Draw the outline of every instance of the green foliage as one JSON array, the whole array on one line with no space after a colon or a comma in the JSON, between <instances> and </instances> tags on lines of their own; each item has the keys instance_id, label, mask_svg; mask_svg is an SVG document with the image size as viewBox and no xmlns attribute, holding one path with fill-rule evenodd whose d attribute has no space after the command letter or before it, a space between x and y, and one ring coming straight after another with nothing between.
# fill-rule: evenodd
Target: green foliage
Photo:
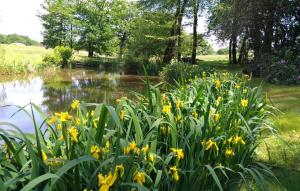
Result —
<instances>
[{"instance_id":1,"label":"green foliage","mask_svg":"<svg viewBox=\"0 0 300 191\"><path fill-rule=\"evenodd\" d=\"M74 1L60 0L46 0L42 6L44 10L43 9L43 14L40 15L44 29L43 36L43 44L47 47L54 48L57 46L68 46L73 47L75 35L76 33L74 29L74 19L72 14L74 11Z\"/></svg>"},{"instance_id":2,"label":"green foliage","mask_svg":"<svg viewBox=\"0 0 300 191\"><path fill-rule=\"evenodd\" d=\"M127 46L128 50L128 54L130 54L136 57L142 57L149 58L153 56L157 57L161 60L163 56L166 47L166 43L169 37L169 33L172 23L172 18L170 14L162 12L157 12L143 11L139 17L133 19L131 27L131 34Z\"/></svg>"},{"instance_id":3,"label":"green foliage","mask_svg":"<svg viewBox=\"0 0 300 191\"><path fill-rule=\"evenodd\" d=\"M290 50L286 51L285 52L283 57L275 56L269 54L265 54L263 55L258 59L256 59L256 62L259 62L260 67L255 70L259 70L261 71L256 73L259 73L268 81L275 84L290 84L288 85L300 83L299 82L298 76L300 76L300 69L298 63L293 62L291 58Z\"/></svg>"},{"instance_id":4,"label":"green foliage","mask_svg":"<svg viewBox=\"0 0 300 191\"><path fill-rule=\"evenodd\" d=\"M39 42L35 41L31 39L27 36L20 35L14 34L6 35L0 34L0 44L8 44L17 43L21 43L28 46L37 45L39 45Z\"/></svg>"},{"instance_id":5,"label":"green foliage","mask_svg":"<svg viewBox=\"0 0 300 191\"><path fill-rule=\"evenodd\" d=\"M46 117L35 104L30 105L32 112L27 114L33 119L35 132L34 136L23 134L14 124L2 123L0 125L8 125L15 129L16 133L0 130L0 138L5 144L0 152L2 157L0 164L1 190L28 190L35 187L42 190L84 190L85 188L95 190L107 188L114 190L129 190L135 188L146 190L236 190L243 185L250 188L254 186L260 189L268 189L268 182L273 175L265 165L255 162L255 149L261 140L272 128L266 119L269 115L264 98L260 94L259 88L251 88L247 85L248 81L243 77L224 74L194 80L186 86L178 87L161 95L160 90L147 84L148 88L147 96L137 95L135 101L124 97L118 100L116 107L108 106L104 104L88 104L75 100L67 110L71 112L56 113L50 118ZM44 128L35 122L36 112L45 118Z\"/></svg>"},{"instance_id":6,"label":"green foliage","mask_svg":"<svg viewBox=\"0 0 300 191\"><path fill-rule=\"evenodd\" d=\"M127 54L124 60L125 60L125 64L124 69L126 73L131 74L135 74L144 75L144 69L146 69L147 74L153 76L157 76L162 67L162 64L160 60L156 60L158 59L155 57L149 58L146 56L142 56L136 57L130 54Z\"/></svg>"},{"instance_id":7,"label":"green foliage","mask_svg":"<svg viewBox=\"0 0 300 191\"><path fill-rule=\"evenodd\" d=\"M214 51L211 45L204 37L202 34L199 34L197 38L197 45L198 43L197 50L197 54L200 55L210 55L214 54ZM192 50L193 36L189 34L185 34L185 32L182 36L182 40L183 40L181 47L181 51L183 56L191 56L192 52Z\"/></svg>"},{"instance_id":8,"label":"green foliage","mask_svg":"<svg viewBox=\"0 0 300 191\"><path fill-rule=\"evenodd\" d=\"M226 53L226 56L229 52L228 48L222 48L218 50L217 53L219 55L225 55Z\"/></svg>"},{"instance_id":9,"label":"green foliage","mask_svg":"<svg viewBox=\"0 0 300 191\"><path fill-rule=\"evenodd\" d=\"M70 65L72 61L73 51L71 48L62 46L57 46L52 53L47 54L43 59L43 62L47 65L55 65L65 67Z\"/></svg>"},{"instance_id":10,"label":"green foliage","mask_svg":"<svg viewBox=\"0 0 300 191\"><path fill-rule=\"evenodd\" d=\"M190 80L195 78L196 77L203 77L212 73L212 71L209 67L205 67L196 65L190 65L185 63L179 62L175 62L177 63L170 64L164 67L160 75L163 80L164 81L170 83L178 82L182 82L184 83L189 81Z\"/></svg>"}]
</instances>

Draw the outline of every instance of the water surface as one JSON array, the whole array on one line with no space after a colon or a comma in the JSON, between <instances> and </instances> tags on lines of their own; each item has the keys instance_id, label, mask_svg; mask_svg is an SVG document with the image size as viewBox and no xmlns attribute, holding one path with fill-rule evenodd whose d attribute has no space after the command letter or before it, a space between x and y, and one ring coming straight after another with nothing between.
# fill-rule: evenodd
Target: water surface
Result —
<instances>
[{"instance_id":1,"label":"water surface","mask_svg":"<svg viewBox=\"0 0 300 191\"><path fill-rule=\"evenodd\" d=\"M113 104L117 98L124 96L128 96L132 95L132 91L143 93L145 89L145 84L142 76L123 75L110 73L108 74L94 70L84 69L64 69L52 71L24 79L12 76L0 77L0 122L11 122L15 124L25 132L32 132L33 128L32 122L30 118L26 116L25 112L18 112L17 114L13 115L18 109L18 108L12 105L24 106L31 102L39 106L45 113L49 114L53 112L57 112L66 110L74 99L92 103L97 103L104 102L109 104ZM35 112L38 123L42 122L41 117ZM3 129L7 129L7 126L0 126ZM158 78L152 78L152 80L156 82ZM27 107L27 111L31 108Z\"/></svg>"}]
</instances>

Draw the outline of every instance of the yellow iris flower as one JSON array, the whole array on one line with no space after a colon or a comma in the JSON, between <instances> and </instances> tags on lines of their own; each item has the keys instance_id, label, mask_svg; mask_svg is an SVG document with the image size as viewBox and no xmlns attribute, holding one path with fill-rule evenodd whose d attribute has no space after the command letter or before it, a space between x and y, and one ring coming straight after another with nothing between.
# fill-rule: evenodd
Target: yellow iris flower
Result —
<instances>
[{"instance_id":1,"label":"yellow iris flower","mask_svg":"<svg viewBox=\"0 0 300 191\"><path fill-rule=\"evenodd\" d=\"M134 176L134 179L133 180L139 184L143 185L144 182L145 184L145 180L146 181L144 172L136 172Z\"/></svg>"},{"instance_id":2,"label":"yellow iris flower","mask_svg":"<svg viewBox=\"0 0 300 191\"><path fill-rule=\"evenodd\" d=\"M69 133L72 141L77 142L78 142L78 130L73 126L69 129Z\"/></svg>"},{"instance_id":3,"label":"yellow iris flower","mask_svg":"<svg viewBox=\"0 0 300 191\"><path fill-rule=\"evenodd\" d=\"M171 152L173 152L179 160L180 160L184 158L184 153L182 149L171 148L171 150L170 148Z\"/></svg>"},{"instance_id":4,"label":"yellow iris flower","mask_svg":"<svg viewBox=\"0 0 300 191\"><path fill-rule=\"evenodd\" d=\"M241 106L245 108L248 107L248 103L249 105L248 101L249 100L243 99L240 101Z\"/></svg>"},{"instance_id":5,"label":"yellow iris flower","mask_svg":"<svg viewBox=\"0 0 300 191\"><path fill-rule=\"evenodd\" d=\"M91 148L91 155L98 160L100 156L100 153L101 151L99 147L95 145L94 144Z\"/></svg>"},{"instance_id":6,"label":"yellow iris flower","mask_svg":"<svg viewBox=\"0 0 300 191\"><path fill-rule=\"evenodd\" d=\"M80 101L78 100L73 100L72 104L71 102L71 107L73 110L77 109L80 105Z\"/></svg>"}]
</instances>

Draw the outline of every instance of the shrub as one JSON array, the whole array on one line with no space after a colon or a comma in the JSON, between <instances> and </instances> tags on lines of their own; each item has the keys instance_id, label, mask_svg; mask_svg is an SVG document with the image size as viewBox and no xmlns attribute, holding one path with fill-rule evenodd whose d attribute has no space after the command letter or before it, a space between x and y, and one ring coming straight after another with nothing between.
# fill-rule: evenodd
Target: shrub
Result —
<instances>
[{"instance_id":1,"label":"shrub","mask_svg":"<svg viewBox=\"0 0 300 191\"><path fill-rule=\"evenodd\" d=\"M58 46L54 49L53 53L47 54L43 59L43 63L44 61L45 65L56 65L64 67L69 66L70 66L72 59L73 54L73 50L71 48L62 46Z\"/></svg>"},{"instance_id":2,"label":"shrub","mask_svg":"<svg viewBox=\"0 0 300 191\"><path fill-rule=\"evenodd\" d=\"M41 128L39 124L34 123L35 136L23 134L19 129L20 135L6 131L1 131L0 136L5 145L1 151L0 168L2 173L0 175L1 190L15 190L36 188L40 190L99 190L129 190L134 189L149 190L230 190L237 190L242 186L263 188L267 189L267 182L272 175L266 166L255 161L255 151L257 146L271 128L266 119L269 113L265 101L258 88L251 89L241 77L225 75L213 75L206 78L196 79L186 86L161 94L159 89L148 86L147 96L137 95L136 101L123 97L117 101L116 107L109 106L104 104L87 104L75 100L68 111L54 114L51 118L45 120L47 125L45 129ZM36 108L35 104L30 107Z\"/></svg>"},{"instance_id":3,"label":"shrub","mask_svg":"<svg viewBox=\"0 0 300 191\"><path fill-rule=\"evenodd\" d=\"M148 75L153 76L157 76L162 67L161 61L159 59L153 58L153 59L146 57L142 56L138 57L134 57L133 55L127 55L125 58L125 72L129 74L135 74L144 75L144 69L146 70Z\"/></svg>"},{"instance_id":4,"label":"shrub","mask_svg":"<svg viewBox=\"0 0 300 191\"><path fill-rule=\"evenodd\" d=\"M229 49L227 48L221 48L223 49L219 49L217 52L218 55L222 55L229 54Z\"/></svg>"},{"instance_id":5,"label":"shrub","mask_svg":"<svg viewBox=\"0 0 300 191\"><path fill-rule=\"evenodd\" d=\"M176 63L170 64L164 67L160 75L162 77L163 81L170 83L179 82L187 82L187 81L196 77L203 77L212 73L212 69L211 69L207 67L203 67L196 65L190 65L185 63L177 62Z\"/></svg>"},{"instance_id":6,"label":"shrub","mask_svg":"<svg viewBox=\"0 0 300 191\"><path fill-rule=\"evenodd\" d=\"M269 54L265 54L263 55L258 59L255 61L260 64L255 64L258 66L254 72L258 74L269 82L276 84L289 84L287 85L299 83L298 82L298 77L300 74L300 67L299 63L300 63L297 59L291 59L291 52L292 51L288 50L283 53L282 57L280 56L274 56Z\"/></svg>"}]
</instances>

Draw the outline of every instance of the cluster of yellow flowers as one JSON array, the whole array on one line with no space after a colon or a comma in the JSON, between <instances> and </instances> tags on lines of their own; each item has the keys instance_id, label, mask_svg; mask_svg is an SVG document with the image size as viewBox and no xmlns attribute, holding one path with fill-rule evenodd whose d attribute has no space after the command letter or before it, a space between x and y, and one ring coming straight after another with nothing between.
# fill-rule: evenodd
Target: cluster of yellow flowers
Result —
<instances>
[{"instance_id":1,"label":"cluster of yellow flowers","mask_svg":"<svg viewBox=\"0 0 300 191\"><path fill-rule=\"evenodd\" d=\"M223 100L224 99L220 96L219 96L216 101L216 105L218 106Z\"/></svg>"},{"instance_id":2,"label":"cluster of yellow flowers","mask_svg":"<svg viewBox=\"0 0 300 191\"><path fill-rule=\"evenodd\" d=\"M234 136L233 136L224 141L224 144L231 144L232 143L236 145L239 144L245 145L246 144L242 137L241 137L237 135L236 135Z\"/></svg>"},{"instance_id":3,"label":"cluster of yellow flowers","mask_svg":"<svg viewBox=\"0 0 300 191\"><path fill-rule=\"evenodd\" d=\"M248 100L244 99L243 98L240 102L241 106L245 108L248 107Z\"/></svg>"},{"instance_id":4,"label":"cluster of yellow flowers","mask_svg":"<svg viewBox=\"0 0 300 191\"><path fill-rule=\"evenodd\" d=\"M146 182L145 173L143 172L136 172L134 175L134 176L133 180L139 184L141 184L141 185L145 183Z\"/></svg>"},{"instance_id":5,"label":"cluster of yellow flowers","mask_svg":"<svg viewBox=\"0 0 300 191\"><path fill-rule=\"evenodd\" d=\"M67 112L62 112L60 113L55 113L55 116L59 118L61 122L66 122L72 119L72 116ZM56 120L54 119L52 118L50 121L54 121L55 120L56 123Z\"/></svg>"},{"instance_id":6,"label":"cluster of yellow flowers","mask_svg":"<svg viewBox=\"0 0 300 191\"><path fill-rule=\"evenodd\" d=\"M119 114L120 119L123 120L125 119L125 114L126 114L125 110L121 110Z\"/></svg>"},{"instance_id":7,"label":"cluster of yellow flowers","mask_svg":"<svg viewBox=\"0 0 300 191\"><path fill-rule=\"evenodd\" d=\"M221 85L221 81L219 80L215 80L215 87L218 89L220 89Z\"/></svg>"},{"instance_id":8,"label":"cluster of yellow flowers","mask_svg":"<svg viewBox=\"0 0 300 191\"><path fill-rule=\"evenodd\" d=\"M124 166L122 165L117 165L113 174L111 171L106 175L104 175L101 173L98 174L98 179L99 191L109 191L110 187L112 187L116 180L117 180L118 176L121 177L124 175Z\"/></svg>"},{"instance_id":9,"label":"cluster of yellow flowers","mask_svg":"<svg viewBox=\"0 0 300 191\"><path fill-rule=\"evenodd\" d=\"M168 105L164 105L163 108L162 112L166 114L170 113L171 109L171 105L170 104Z\"/></svg>"},{"instance_id":10,"label":"cluster of yellow flowers","mask_svg":"<svg viewBox=\"0 0 300 191\"><path fill-rule=\"evenodd\" d=\"M172 153L174 153L178 160L180 160L184 158L184 153L182 149L174 148L172 148L170 149Z\"/></svg>"},{"instance_id":11,"label":"cluster of yellow flowers","mask_svg":"<svg viewBox=\"0 0 300 191\"><path fill-rule=\"evenodd\" d=\"M110 144L108 140L105 145L105 147L102 147L102 148L96 145L93 145L90 150L92 156L98 160L100 157L100 153L103 153L103 155L109 152L110 148Z\"/></svg>"},{"instance_id":12,"label":"cluster of yellow flowers","mask_svg":"<svg viewBox=\"0 0 300 191\"><path fill-rule=\"evenodd\" d=\"M215 115L214 113L214 120L217 124L220 120L220 114L216 113Z\"/></svg>"},{"instance_id":13,"label":"cluster of yellow flowers","mask_svg":"<svg viewBox=\"0 0 300 191\"><path fill-rule=\"evenodd\" d=\"M149 145L148 144L140 149L141 148L138 148L136 143L135 141L131 141L128 146L123 149L124 153L125 154L129 154L130 152L134 152L135 154L140 155L141 151L145 154L148 153L149 153L150 149Z\"/></svg>"},{"instance_id":14,"label":"cluster of yellow flowers","mask_svg":"<svg viewBox=\"0 0 300 191\"><path fill-rule=\"evenodd\" d=\"M73 126L69 129L69 133L72 141L77 143L78 141L78 134L79 134L77 129Z\"/></svg>"},{"instance_id":15,"label":"cluster of yellow flowers","mask_svg":"<svg viewBox=\"0 0 300 191\"><path fill-rule=\"evenodd\" d=\"M194 112L193 110L192 115L194 118L198 118L198 114L195 110Z\"/></svg>"},{"instance_id":16,"label":"cluster of yellow flowers","mask_svg":"<svg viewBox=\"0 0 300 191\"><path fill-rule=\"evenodd\" d=\"M71 108L74 110L78 109L80 105L80 101L78 100L73 100L73 102L71 104Z\"/></svg>"},{"instance_id":17,"label":"cluster of yellow flowers","mask_svg":"<svg viewBox=\"0 0 300 191\"><path fill-rule=\"evenodd\" d=\"M211 139L206 140L208 141L203 141L202 144L204 146L205 150L215 149L213 148L215 148L217 152L219 149L219 148L216 142Z\"/></svg>"},{"instance_id":18,"label":"cluster of yellow flowers","mask_svg":"<svg viewBox=\"0 0 300 191\"><path fill-rule=\"evenodd\" d=\"M231 157L235 155L234 151L231 149L226 149L225 154L226 157Z\"/></svg>"},{"instance_id":19,"label":"cluster of yellow flowers","mask_svg":"<svg viewBox=\"0 0 300 191\"><path fill-rule=\"evenodd\" d=\"M178 170L179 172L179 169L175 166L171 166L173 167L170 167L170 171L169 172L171 175L174 181L175 180L177 182L178 182L180 178Z\"/></svg>"},{"instance_id":20,"label":"cluster of yellow flowers","mask_svg":"<svg viewBox=\"0 0 300 191\"><path fill-rule=\"evenodd\" d=\"M184 102L182 100L178 99L176 102L176 108L179 109L184 107Z\"/></svg>"}]
</instances>

